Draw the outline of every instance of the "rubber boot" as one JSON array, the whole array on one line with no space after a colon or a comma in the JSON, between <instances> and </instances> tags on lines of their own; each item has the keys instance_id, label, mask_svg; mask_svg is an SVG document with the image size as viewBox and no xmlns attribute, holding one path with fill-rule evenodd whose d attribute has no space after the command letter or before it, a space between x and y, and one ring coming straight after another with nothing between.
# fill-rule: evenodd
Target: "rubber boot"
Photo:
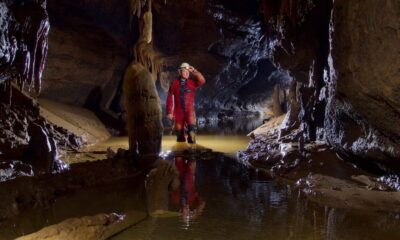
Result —
<instances>
[{"instance_id":1,"label":"rubber boot","mask_svg":"<svg viewBox=\"0 0 400 240\"><path fill-rule=\"evenodd\" d=\"M188 143L193 144L197 143L196 142L196 126L194 125L189 125L188 128Z\"/></svg>"},{"instance_id":2,"label":"rubber boot","mask_svg":"<svg viewBox=\"0 0 400 240\"><path fill-rule=\"evenodd\" d=\"M184 131L184 129L180 129L182 130L177 130L177 142L184 142L186 141Z\"/></svg>"}]
</instances>

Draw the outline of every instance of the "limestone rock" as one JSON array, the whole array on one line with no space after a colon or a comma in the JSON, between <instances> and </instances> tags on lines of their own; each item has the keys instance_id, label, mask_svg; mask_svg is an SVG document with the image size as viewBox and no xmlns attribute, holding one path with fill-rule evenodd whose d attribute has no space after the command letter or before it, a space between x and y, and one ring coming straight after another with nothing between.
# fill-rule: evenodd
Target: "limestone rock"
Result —
<instances>
[{"instance_id":1,"label":"limestone rock","mask_svg":"<svg viewBox=\"0 0 400 240\"><path fill-rule=\"evenodd\" d=\"M24 157L26 162L29 162L34 168L37 172L44 173L51 173L56 169L56 165L55 167L58 151L54 139L49 138L48 134L40 125L36 124L31 124L28 129L29 134L30 138L27 150Z\"/></svg>"},{"instance_id":2,"label":"limestone rock","mask_svg":"<svg viewBox=\"0 0 400 240\"><path fill-rule=\"evenodd\" d=\"M1 182L13 179L17 177L24 176L33 176L34 174L33 170L31 165L21 162L23 161L13 160L1 160L0 163L0 182Z\"/></svg>"},{"instance_id":3,"label":"limestone rock","mask_svg":"<svg viewBox=\"0 0 400 240\"><path fill-rule=\"evenodd\" d=\"M77 0L47 0L48 10L52 25L52 29L49 34L49 51L47 59L48 64L43 74L43 89L41 97L68 104L80 106L84 104L87 97L94 88L99 87L103 90L103 97L99 105L103 108L108 108L114 96L118 91L118 87L129 59L129 50L128 46L135 38L129 27L129 1L121 0L116 1L100 0L81 1Z\"/></svg>"},{"instance_id":4,"label":"limestone rock","mask_svg":"<svg viewBox=\"0 0 400 240\"><path fill-rule=\"evenodd\" d=\"M127 116L126 117L129 139L129 148L132 154L149 155L157 156L161 149L161 141L163 128L161 118L162 117L161 104L156 89L155 84L149 71L145 69L142 65L132 62L126 70L124 77L124 83L123 87L124 91L124 102Z\"/></svg>"},{"instance_id":5,"label":"limestone rock","mask_svg":"<svg viewBox=\"0 0 400 240\"><path fill-rule=\"evenodd\" d=\"M30 138L28 131L29 126L35 124L40 126L46 133L48 137L55 140L58 148L65 149L78 148L82 143L82 139L69 131L61 127L58 127L46 121L40 114L40 107L36 101L20 91L16 88L12 87L10 92L0 88L0 106L1 110L0 115L0 126L2 130L0 133L0 157L10 159L22 159L24 153L27 149ZM9 102L11 98L11 105Z\"/></svg>"},{"instance_id":6,"label":"limestone rock","mask_svg":"<svg viewBox=\"0 0 400 240\"><path fill-rule=\"evenodd\" d=\"M107 230L113 225L117 224L123 220L123 216L114 213L112 214L101 214L94 216L78 218L69 219L62 222L58 224L47 227L37 232L23 237L17 238L19 240L48 240L52 239L67 240L79 240L83 238L89 240L98 240L107 239Z\"/></svg>"},{"instance_id":7,"label":"limestone rock","mask_svg":"<svg viewBox=\"0 0 400 240\"><path fill-rule=\"evenodd\" d=\"M262 1L261 8L268 26L267 32L272 40L271 44L273 61L276 66L288 70L293 78L288 95L289 109L287 120L281 131L281 136L297 134L297 138L302 141L325 140L339 152L348 159L355 160L362 165L373 165L384 170L392 169L396 171L400 170L400 131L398 123L400 119L400 90L399 51L400 47L399 34L400 3L396 0L374 1L343 1L297 1L283 0L274 2Z\"/></svg>"},{"instance_id":8,"label":"limestone rock","mask_svg":"<svg viewBox=\"0 0 400 240\"><path fill-rule=\"evenodd\" d=\"M327 107L326 124L328 141L339 150L362 159L375 161L383 168L387 166L399 170L400 166L400 109L400 77L399 64L400 40L399 36L400 26L399 18L400 14L400 2L395 0L389 0L377 2L372 0L366 1L334 1L331 35L332 42L331 49L331 81L328 85L333 91L333 95Z\"/></svg>"},{"instance_id":9,"label":"limestone rock","mask_svg":"<svg viewBox=\"0 0 400 240\"><path fill-rule=\"evenodd\" d=\"M6 81L17 79L20 87L28 86L29 90L33 89L38 93L40 93L42 73L44 69L47 52L48 42L48 35L50 27L49 18L47 12L45 1L41 0L28 0L18 1L10 0L0 2L0 21L1 19L0 32L1 43L0 52L0 84Z\"/></svg>"}]
</instances>

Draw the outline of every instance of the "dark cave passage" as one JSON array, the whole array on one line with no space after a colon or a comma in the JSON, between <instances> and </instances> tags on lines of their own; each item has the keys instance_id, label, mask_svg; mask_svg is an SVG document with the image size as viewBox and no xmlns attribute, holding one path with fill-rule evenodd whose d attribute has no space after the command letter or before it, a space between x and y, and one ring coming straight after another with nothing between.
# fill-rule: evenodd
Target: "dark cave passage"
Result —
<instances>
[{"instance_id":1,"label":"dark cave passage","mask_svg":"<svg viewBox=\"0 0 400 240\"><path fill-rule=\"evenodd\" d=\"M399 223L400 179L400 59L400 2L396 0L368 1L324 0L198 0L189 2L182 0L3 0L0 5L0 195L0 240L25 236L20 239L251 239L255 238L338 239L394 239L400 237L396 230Z\"/></svg>"}]
</instances>

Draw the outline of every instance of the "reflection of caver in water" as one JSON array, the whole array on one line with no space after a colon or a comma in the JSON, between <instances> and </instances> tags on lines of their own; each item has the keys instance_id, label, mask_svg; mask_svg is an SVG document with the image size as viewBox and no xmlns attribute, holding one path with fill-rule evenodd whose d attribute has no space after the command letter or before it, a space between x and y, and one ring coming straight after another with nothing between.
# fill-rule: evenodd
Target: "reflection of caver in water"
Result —
<instances>
[{"instance_id":1,"label":"reflection of caver in water","mask_svg":"<svg viewBox=\"0 0 400 240\"><path fill-rule=\"evenodd\" d=\"M205 79L202 74L187 63L182 63L179 69L180 78L172 81L169 89L168 94L166 105L167 111L167 117L171 120L175 119L175 129L177 132L177 142L185 142L185 126L187 127L188 133L188 143L195 143L196 118L194 106L195 90L201 86L205 83ZM194 79L189 78L190 73L193 73Z\"/></svg>"},{"instance_id":2,"label":"reflection of caver in water","mask_svg":"<svg viewBox=\"0 0 400 240\"><path fill-rule=\"evenodd\" d=\"M196 192L195 179L196 165L196 161L192 160L188 160L180 156L175 156L175 165L178 170L179 174L180 183L180 187L171 193L171 203L175 204L179 204L181 207L182 214L185 220L189 220L194 218L201 214L205 206L205 202L201 196Z\"/></svg>"}]
</instances>

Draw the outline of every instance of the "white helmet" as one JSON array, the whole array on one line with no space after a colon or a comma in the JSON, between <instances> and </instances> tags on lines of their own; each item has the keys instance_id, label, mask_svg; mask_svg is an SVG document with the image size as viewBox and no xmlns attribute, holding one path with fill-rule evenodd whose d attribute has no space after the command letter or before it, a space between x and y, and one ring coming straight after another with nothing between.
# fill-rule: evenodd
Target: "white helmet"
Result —
<instances>
[{"instance_id":1,"label":"white helmet","mask_svg":"<svg viewBox=\"0 0 400 240\"><path fill-rule=\"evenodd\" d=\"M184 62L180 65L179 70L186 69L186 70L189 69L190 65L188 63Z\"/></svg>"}]
</instances>

